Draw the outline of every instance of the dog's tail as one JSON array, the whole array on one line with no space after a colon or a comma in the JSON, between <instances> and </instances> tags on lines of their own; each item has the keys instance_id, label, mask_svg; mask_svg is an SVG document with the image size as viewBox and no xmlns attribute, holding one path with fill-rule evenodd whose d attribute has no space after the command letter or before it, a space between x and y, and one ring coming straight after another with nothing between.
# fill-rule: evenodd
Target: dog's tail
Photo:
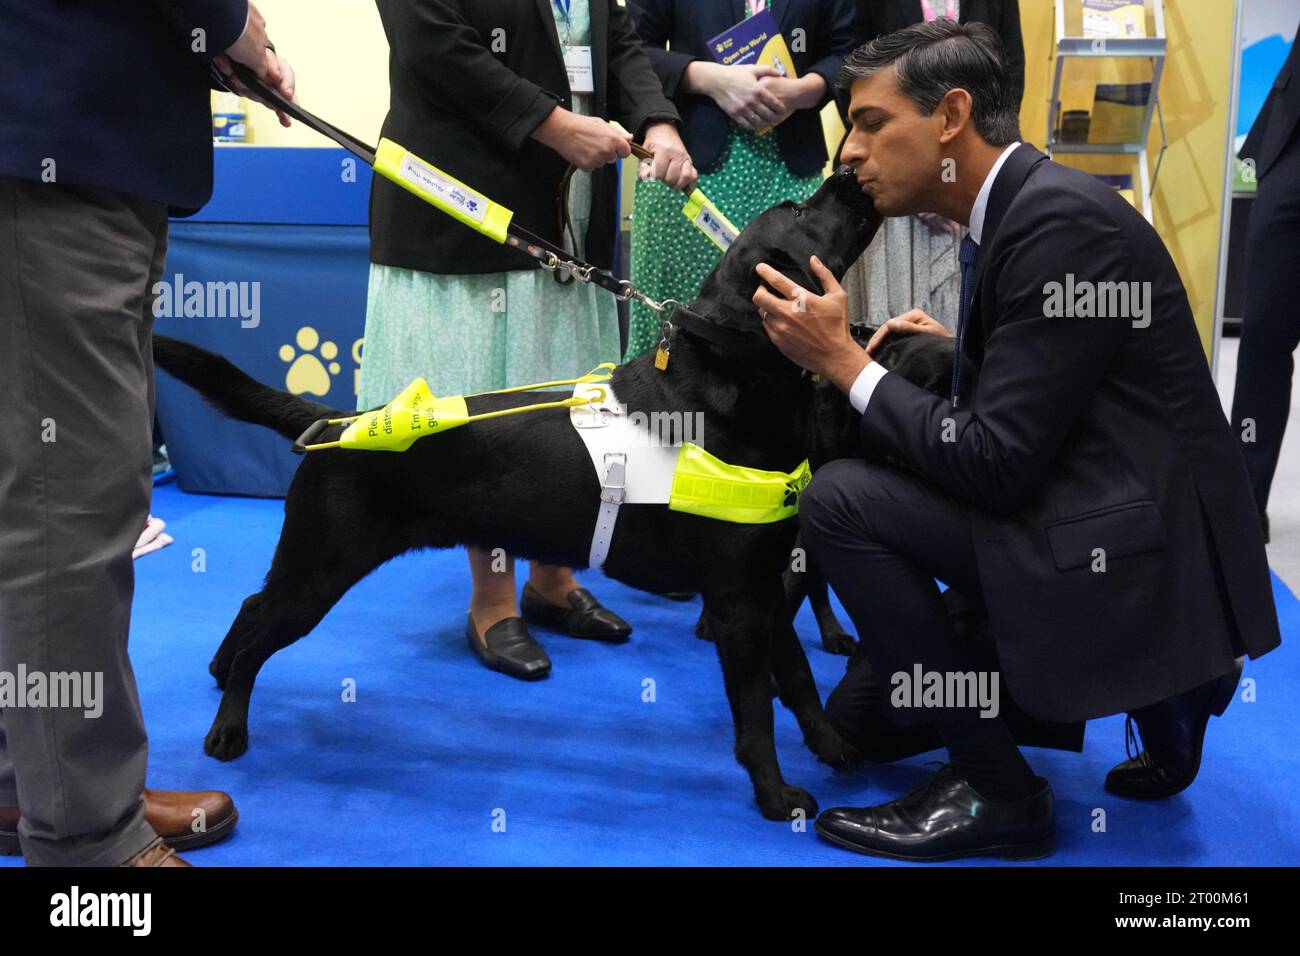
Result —
<instances>
[{"instance_id":1,"label":"dog's tail","mask_svg":"<svg viewBox=\"0 0 1300 956\"><path fill-rule=\"evenodd\" d=\"M214 407L228 417L269 428L290 439L296 439L314 422L320 419L344 417L356 413L341 411L259 383L223 357L206 351L190 343L156 334L152 339L155 364L196 390Z\"/></svg>"}]
</instances>

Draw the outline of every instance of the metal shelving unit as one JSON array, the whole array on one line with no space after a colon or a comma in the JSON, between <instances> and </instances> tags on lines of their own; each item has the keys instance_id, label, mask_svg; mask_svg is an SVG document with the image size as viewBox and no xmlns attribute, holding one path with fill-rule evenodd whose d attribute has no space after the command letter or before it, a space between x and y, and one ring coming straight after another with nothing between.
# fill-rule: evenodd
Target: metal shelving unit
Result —
<instances>
[{"instance_id":1,"label":"metal shelving unit","mask_svg":"<svg viewBox=\"0 0 1300 956\"><path fill-rule=\"evenodd\" d=\"M1132 156L1136 158L1138 169L1137 187L1143 213L1150 222L1153 190L1168 143L1163 114L1159 100L1159 86L1167 53L1163 0L1144 0L1144 9L1153 12L1155 36L1123 38L1097 38L1067 35L1066 0L1055 0L1055 34L1056 52L1051 96L1048 109L1046 141L1048 155L1060 154ZM1151 62L1152 76L1139 138L1131 141L1111 143L1069 142L1060 140L1062 86L1066 62L1070 59L1141 58ZM1161 144L1154 171L1150 169L1148 157L1151 125L1156 117L1159 121ZM1077 5L1082 0L1068 0Z\"/></svg>"}]
</instances>

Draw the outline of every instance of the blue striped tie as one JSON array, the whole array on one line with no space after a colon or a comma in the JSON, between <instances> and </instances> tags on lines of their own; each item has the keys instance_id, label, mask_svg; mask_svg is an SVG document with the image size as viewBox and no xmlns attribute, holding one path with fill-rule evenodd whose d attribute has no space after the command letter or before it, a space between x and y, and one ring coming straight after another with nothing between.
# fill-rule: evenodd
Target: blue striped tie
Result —
<instances>
[{"instance_id":1,"label":"blue striped tie","mask_svg":"<svg viewBox=\"0 0 1300 956\"><path fill-rule=\"evenodd\" d=\"M960 384L961 354L966 323L969 316L974 290L974 276L978 245L968 234L960 243L959 258L961 273L961 280L958 323L955 338L951 402L956 408L960 402L958 389Z\"/></svg>"}]
</instances>

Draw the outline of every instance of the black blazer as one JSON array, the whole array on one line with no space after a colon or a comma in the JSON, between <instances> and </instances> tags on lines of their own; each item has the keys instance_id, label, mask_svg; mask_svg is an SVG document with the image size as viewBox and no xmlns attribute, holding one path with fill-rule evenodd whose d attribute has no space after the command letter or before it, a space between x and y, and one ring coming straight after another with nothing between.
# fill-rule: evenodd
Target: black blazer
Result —
<instances>
[{"instance_id":1,"label":"black blazer","mask_svg":"<svg viewBox=\"0 0 1300 956\"><path fill-rule=\"evenodd\" d=\"M973 537L984 592L1009 690L1027 713L1047 721L1087 719L1151 704L1229 671L1237 654L1262 655L1281 641L1265 550L1240 446L1225 419L1180 277L1160 237L1140 214L1102 182L1085 173L1056 164L1026 144L1009 156L992 188L976 266L976 287L964 342L972 364L959 409L893 374L882 377L860 423L864 449L894 455L950 494L974 505ZM1145 328L1128 318L1050 317L1046 285L1067 282L1067 272L1078 281L1151 283Z\"/></svg>"},{"instance_id":2,"label":"black blazer","mask_svg":"<svg viewBox=\"0 0 1300 956\"><path fill-rule=\"evenodd\" d=\"M732 120L711 98L687 93L680 84L687 65L696 60L715 62L707 47L707 41L740 22L747 13L745 0L628 0L637 28L667 94L677 106L683 118L683 139L697 168L704 169L717 161L726 143ZM835 78L853 44L851 0L770 0L769 8L791 47L792 58L800 77L815 72L826 80L827 92L817 109L799 110L777 128L775 132L786 167L796 176L809 177L823 168L828 158L818 109L833 97ZM794 29L807 31L802 51L791 40Z\"/></svg>"},{"instance_id":3,"label":"black blazer","mask_svg":"<svg viewBox=\"0 0 1300 956\"><path fill-rule=\"evenodd\" d=\"M247 0L135 0L129 3L77 0L34 2L30 0L0 0L0 176L41 181L47 159L54 160L56 183L101 188L169 205L176 214L190 214L207 203L213 189L209 62L213 56L229 47L242 35L247 17ZM195 29L204 30L204 51L193 51Z\"/></svg>"},{"instance_id":4,"label":"black blazer","mask_svg":"<svg viewBox=\"0 0 1300 956\"><path fill-rule=\"evenodd\" d=\"M1249 158L1255 161L1257 177L1262 177L1277 159L1300 127L1300 36L1292 45L1289 55L1278 75L1268 96L1239 153L1240 158Z\"/></svg>"},{"instance_id":5,"label":"black blazer","mask_svg":"<svg viewBox=\"0 0 1300 956\"><path fill-rule=\"evenodd\" d=\"M990 25L1001 38L1017 105L1021 104L1024 91L1025 61L1018 0L960 0L958 14L959 23L981 22ZM856 0L855 36L858 45L867 43L879 36L897 31L923 20L921 0ZM941 14L946 9L946 0L931 0L932 7Z\"/></svg>"},{"instance_id":6,"label":"black blazer","mask_svg":"<svg viewBox=\"0 0 1300 956\"><path fill-rule=\"evenodd\" d=\"M567 164L559 155L529 137L557 105L573 108L550 0L377 0L390 48L391 105L382 134L512 210L519 224L558 245L557 191ZM374 177L371 198L371 261L434 273L465 274L536 268L536 262L459 224L382 177ZM609 0L591 0L595 115L617 120L639 139L648 123L680 119L662 91L625 10ZM617 171L612 164L596 172L593 181L592 215L586 239L587 260L602 268L611 267L616 236Z\"/></svg>"}]
</instances>

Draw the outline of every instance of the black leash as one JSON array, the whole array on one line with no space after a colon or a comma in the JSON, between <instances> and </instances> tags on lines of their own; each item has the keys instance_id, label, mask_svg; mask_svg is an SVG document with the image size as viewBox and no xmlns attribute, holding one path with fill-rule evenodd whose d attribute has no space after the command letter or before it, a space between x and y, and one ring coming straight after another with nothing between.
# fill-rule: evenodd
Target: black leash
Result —
<instances>
[{"instance_id":1,"label":"black leash","mask_svg":"<svg viewBox=\"0 0 1300 956\"><path fill-rule=\"evenodd\" d=\"M615 295L620 301L639 300L661 314L664 306L638 291L630 281L624 280L579 259L557 246L516 224L512 219L503 242L538 261L544 269L552 272L563 271L579 281L593 283ZM245 65L232 62L233 71L240 82L257 97L272 108L283 112L336 143L371 166L375 167L377 150L359 139L321 119L302 107L286 99L277 91L270 87Z\"/></svg>"},{"instance_id":2,"label":"black leash","mask_svg":"<svg viewBox=\"0 0 1300 956\"><path fill-rule=\"evenodd\" d=\"M544 269L553 272L565 272L578 281L594 283L612 293L621 301L636 299L664 317L660 349L666 356L678 329L711 342L735 357L758 361L767 360L780 352L762 330L740 330L719 325L672 300L658 302L638 291L632 283L574 257L562 249L517 225L512 218L506 232L504 243L536 259ZM288 100L261 80L252 70L242 64L232 62L233 71L243 85L271 108L281 111L331 140L372 167L376 165L377 149L321 119L302 107ZM650 155L644 148L634 145L634 153L643 158ZM666 370L667 357L661 370Z\"/></svg>"}]
</instances>

